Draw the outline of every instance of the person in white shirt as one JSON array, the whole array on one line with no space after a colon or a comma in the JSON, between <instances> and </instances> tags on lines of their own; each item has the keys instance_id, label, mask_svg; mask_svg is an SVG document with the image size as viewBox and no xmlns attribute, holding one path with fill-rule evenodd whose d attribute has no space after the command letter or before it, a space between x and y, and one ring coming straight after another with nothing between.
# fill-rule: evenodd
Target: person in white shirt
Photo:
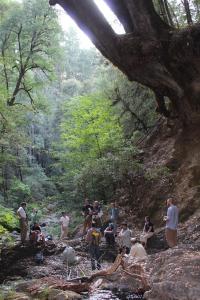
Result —
<instances>
[{"instance_id":1,"label":"person in white shirt","mask_svg":"<svg viewBox=\"0 0 200 300\"><path fill-rule=\"evenodd\" d=\"M122 228L120 232L118 238L119 236L119 244L122 249L125 248L126 250L126 254L129 254L131 245L131 230L128 228L127 223L122 223L121 226Z\"/></svg>"},{"instance_id":2,"label":"person in white shirt","mask_svg":"<svg viewBox=\"0 0 200 300\"><path fill-rule=\"evenodd\" d=\"M67 238L68 234L69 218L66 214L66 212L62 212L62 215L60 219L61 229L61 234L60 238L61 240Z\"/></svg>"},{"instance_id":3,"label":"person in white shirt","mask_svg":"<svg viewBox=\"0 0 200 300\"><path fill-rule=\"evenodd\" d=\"M147 253L143 245L140 241L135 238L132 238L131 241L132 244L130 252L128 259L128 261L129 263L134 262L140 260L146 260L148 256L147 257Z\"/></svg>"},{"instance_id":4,"label":"person in white shirt","mask_svg":"<svg viewBox=\"0 0 200 300\"><path fill-rule=\"evenodd\" d=\"M26 210L26 203L24 202L22 202L20 207L18 208L17 213L17 214L19 218L20 230L21 240L22 244L24 244L27 238L28 228L28 221L27 214L25 208Z\"/></svg>"}]
</instances>

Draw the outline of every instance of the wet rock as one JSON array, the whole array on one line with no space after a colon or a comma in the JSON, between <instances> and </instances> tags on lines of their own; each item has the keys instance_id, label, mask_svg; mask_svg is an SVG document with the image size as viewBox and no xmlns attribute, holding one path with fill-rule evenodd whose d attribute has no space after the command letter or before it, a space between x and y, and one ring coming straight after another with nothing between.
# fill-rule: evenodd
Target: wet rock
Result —
<instances>
[{"instance_id":1,"label":"wet rock","mask_svg":"<svg viewBox=\"0 0 200 300\"><path fill-rule=\"evenodd\" d=\"M27 295L23 293L18 293L12 292L14 293L9 293L6 297L5 295L5 300L31 300L31 298Z\"/></svg>"},{"instance_id":2,"label":"wet rock","mask_svg":"<svg viewBox=\"0 0 200 300\"><path fill-rule=\"evenodd\" d=\"M57 204L48 204L47 209L47 210L51 212L52 211L55 209L56 205Z\"/></svg>"},{"instance_id":3,"label":"wet rock","mask_svg":"<svg viewBox=\"0 0 200 300\"><path fill-rule=\"evenodd\" d=\"M19 282L15 284L15 290L20 293L25 292L27 292L29 287L32 285L34 285L35 281L36 280L29 280L25 281Z\"/></svg>"},{"instance_id":4,"label":"wet rock","mask_svg":"<svg viewBox=\"0 0 200 300\"><path fill-rule=\"evenodd\" d=\"M117 255L119 250L118 248L119 248L117 244L116 243L112 246L107 245L107 244L105 240L104 239L100 245L100 247L101 255L102 259L110 262L114 262L115 259Z\"/></svg>"},{"instance_id":5,"label":"wet rock","mask_svg":"<svg viewBox=\"0 0 200 300\"><path fill-rule=\"evenodd\" d=\"M165 229L161 229L157 231L156 231L154 235L150 238L148 239L147 244L147 251L149 254L159 252L159 251L168 249L168 246L165 239Z\"/></svg>"},{"instance_id":6,"label":"wet rock","mask_svg":"<svg viewBox=\"0 0 200 300\"><path fill-rule=\"evenodd\" d=\"M72 291L62 291L58 289L51 289L48 294L48 300L78 300L82 298L81 295L78 294Z\"/></svg>"}]
</instances>

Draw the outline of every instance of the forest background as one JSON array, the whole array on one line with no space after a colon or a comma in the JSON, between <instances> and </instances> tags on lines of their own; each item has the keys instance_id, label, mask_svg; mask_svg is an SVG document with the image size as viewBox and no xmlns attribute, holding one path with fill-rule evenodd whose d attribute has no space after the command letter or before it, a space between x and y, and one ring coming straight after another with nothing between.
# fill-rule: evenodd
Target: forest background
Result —
<instances>
[{"instance_id":1,"label":"forest background","mask_svg":"<svg viewBox=\"0 0 200 300\"><path fill-rule=\"evenodd\" d=\"M82 47L76 27L70 27L64 32L59 23L58 12L47 5L49 1L29 0L20 2L16 1L3 0L0 4L0 137L0 200L1 210L0 233L16 227L16 220L9 210L11 207L15 212L21 201L26 201L30 211L33 207L40 208L45 214L45 208L50 204L56 205L57 213L63 209L70 213L73 222L72 227L80 222L80 211L84 198L88 197L91 201L98 200L107 205L117 198L117 193L123 186L132 182L136 176L144 175L145 180L151 180L156 177L166 176L168 169L157 169L145 170L143 163L140 158L139 143L156 125L160 117L156 112L156 104L152 91L134 82L129 82L126 77L106 60L102 56L94 47L86 49ZM181 27L198 20L200 15L199 10L200 1L157 1L154 2L158 12L165 21L177 27Z\"/></svg>"}]
</instances>

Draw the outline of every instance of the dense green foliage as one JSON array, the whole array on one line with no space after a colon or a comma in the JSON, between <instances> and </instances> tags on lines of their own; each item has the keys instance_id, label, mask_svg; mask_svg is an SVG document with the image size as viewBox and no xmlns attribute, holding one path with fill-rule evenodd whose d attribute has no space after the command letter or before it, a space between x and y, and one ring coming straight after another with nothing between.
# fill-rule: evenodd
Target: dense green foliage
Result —
<instances>
[{"instance_id":1,"label":"dense green foliage","mask_svg":"<svg viewBox=\"0 0 200 300\"><path fill-rule=\"evenodd\" d=\"M10 204L18 205L23 199L27 199L33 195L40 200L45 195L45 191L40 195L41 190L40 185L44 190L46 184L48 189L48 179L40 165L38 165L33 154L38 148L44 148L44 141L37 130L37 138L34 133L36 124L44 122L43 119L47 109L47 96L44 91L45 86L49 80L49 74L52 78L52 72L55 67L55 44L58 42L61 31L58 24L56 15L54 11L50 9L47 3L42 1L25 1L21 3L5 1L1 4L2 17L0 23L0 30L1 34L0 45L0 68L1 72L0 89L0 133L1 153L0 157L1 165L0 179L1 195L6 203L8 199Z\"/></svg>"},{"instance_id":2,"label":"dense green foliage","mask_svg":"<svg viewBox=\"0 0 200 300\"><path fill-rule=\"evenodd\" d=\"M76 29L69 27L67 32L63 32L59 25L57 12L48 6L48 1L32 0L16 1L3 0L0 4L0 204L0 235L7 236L7 231L13 230L17 225L16 214L4 207L17 208L22 201L28 201L29 215L33 207L41 209L41 216L47 212L46 208L49 203L56 204L56 211L59 215L63 207L70 213L72 220L71 225L73 229L80 221L80 214L78 219L74 208L79 208L85 196L92 200L97 199L107 203L113 199L118 191L125 185L133 183L135 177L142 174L144 180L153 180L158 177L167 176L169 170L161 168L145 170L140 155L137 142L146 135L155 125L158 119L154 96L150 90L134 82L129 82L126 77L101 56L99 52L92 48L86 49L82 47ZM190 13L193 21L199 20L200 1L194 0L189 1L189 14L182 1L168 0L170 1L154 0L158 12L169 25L180 27L190 23ZM58 234L59 224L49 231Z\"/></svg>"},{"instance_id":3,"label":"dense green foliage","mask_svg":"<svg viewBox=\"0 0 200 300\"><path fill-rule=\"evenodd\" d=\"M129 82L117 69L112 66L93 48L86 49L81 47L77 32L73 27L64 33L59 26L56 12L44 1L35 0L18 2L10 1L1 1L0 42L0 67L1 71L0 92L0 141L1 145L0 160L0 202L4 205L16 208L22 200L32 203L37 203L36 207L50 203L59 202L61 207L66 206L69 211L71 207L80 206L80 202L85 196L105 201L111 200L116 190L120 187L127 176L133 176L142 169L142 165L137 158L138 149L135 145L137 139L147 133L156 122L155 105L153 96L149 90L135 83ZM146 97L150 99L148 107L144 105Z\"/></svg>"},{"instance_id":4,"label":"dense green foliage","mask_svg":"<svg viewBox=\"0 0 200 300\"><path fill-rule=\"evenodd\" d=\"M108 62L93 48L86 49L81 46L76 28L69 28L67 32L63 32L59 25L56 11L48 6L48 1L26 0L19 2L5 0L0 2L0 156L0 201L2 205L16 209L23 199L33 204L37 207L46 206L50 203L59 203L60 207L65 206L69 211L73 207L79 207L82 200L87 196L91 199L97 199L107 202L113 198L117 189L120 189L127 180L133 180L134 176L145 173L137 146L138 139L146 135L154 126L158 118L153 94L150 90L129 80ZM175 1L168 1L169 10L163 13L171 13L172 21L180 26L184 25L187 20L183 5ZM4 214L0 223L0 232L15 228L16 219L1 207ZM199 19L199 1L190 1L192 18ZM149 181L165 171L149 171L145 176ZM163 1L154 1L160 14ZM170 15L166 16L170 23Z\"/></svg>"}]
</instances>

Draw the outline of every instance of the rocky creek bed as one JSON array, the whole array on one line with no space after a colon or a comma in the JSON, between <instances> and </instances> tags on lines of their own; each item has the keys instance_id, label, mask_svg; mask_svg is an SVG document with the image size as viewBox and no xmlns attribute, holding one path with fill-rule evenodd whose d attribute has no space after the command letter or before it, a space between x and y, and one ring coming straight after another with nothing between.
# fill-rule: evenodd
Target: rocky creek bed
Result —
<instances>
[{"instance_id":1,"label":"rocky creek bed","mask_svg":"<svg viewBox=\"0 0 200 300\"><path fill-rule=\"evenodd\" d=\"M49 247L46 251L44 264L39 266L34 263L34 252L32 248L22 249L17 245L11 249L4 249L1 253L1 266L0 270L1 290L5 295L0 299L13 300L23 300L38 299L45 300L84 299L96 300L113 299L122 299L173 300L200 300L200 231L199 227L200 221L200 215L196 215L187 222L180 225L179 232L179 245L172 249L160 248L158 241L162 242L163 231L157 232L157 249L150 248L148 261L144 264L145 273L148 279L150 288L143 296L134 294L141 282L125 273L120 269L111 275L107 276L100 276L91 281L88 288L88 283L84 281L77 281L77 285L72 286L71 291L58 288L62 282L67 283L67 280L77 277L89 277L91 274L90 261L85 249L85 245L79 240L68 241L76 250L80 260L78 264L70 268L63 263L61 254L66 244L58 243L54 246ZM106 257L101 267L108 268L111 264ZM40 286L39 292L35 294L30 292L35 286ZM52 285L52 280L56 280L56 285ZM48 285L44 280L50 280Z\"/></svg>"}]
</instances>

